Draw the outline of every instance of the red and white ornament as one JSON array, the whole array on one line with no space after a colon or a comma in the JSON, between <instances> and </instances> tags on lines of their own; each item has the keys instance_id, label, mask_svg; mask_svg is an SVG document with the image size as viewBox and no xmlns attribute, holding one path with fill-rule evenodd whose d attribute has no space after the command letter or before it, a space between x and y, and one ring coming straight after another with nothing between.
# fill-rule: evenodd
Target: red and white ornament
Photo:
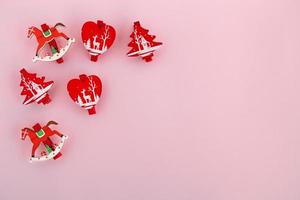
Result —
<instances>
[{"instance_id":1,"label":"red and white ornament","mask_svg":"<svg viewBox=\"0 0 300 200\"><path fill-rule=\"evenodd\" d=\"M135 22L134 23L134 29L131 35L129 36L133 39L132 40L128 45L128 46L133 48L126 54L130 57L140 56L147 62L153 61L152 60L153 52L159 48L161 47L162 43L160 42L156 42L154 41L155 37L154 35L150 35L148 34L149 30L145 29L141 26L139 21Z\"/></svg>"},{"instance_id":2,"label":"red and white ornament","mask_svg":"<svg viewBox=\"0 0 300 200\"><path fill-rule=\"evenodd\" d=\"M57 23L54 27L50 27L46 24L42 24L41 27L42 31L36 27L32 26L28 29L28 33L27 37L30 38L34 35L36 37L38 44L35 57L33 58L33 62L40 61L57 61L57 63L62 63L64 54L67 52L71 45L71 44L75 42L75 38L70 38L63 33L58 31L56 28L60 26L65 27L65 25L61 23Z\"/></svg>"},{"instance_id":3,"label":"red and white ornament","mask_svg":"<svg viewBox=\"0 0 300 200\"><path fill-rule=\"evenodd\" d=\"M99 100L102 92L102 85L101 81L99 77L95 75L92 75L88 76L84 74L80 74L79 79L73 79L69 81L67 85L67 89L72 100L77 104L88 111L89 115L95 114L96 112L95 107Z\"/></svg>"},{"instance_id":4,"label":"red and white ornament","mask_svg":"<svg viewBox=\"0 0 300 200\"><path fill-rule=\"evenodd\" d=\"M23 103L25 105L29 104L35 101L39 104L39 103L48 104L51 100L48 93L47 93L53 85L54 81L45 81L45 77L37 77L36 73L31 73L27 72L24 68L20 70L21 76L21 80L20 84L23 88L21 95L26 95L25 99Z\"/></svg>"},{"instance_id":5,"label":"red and white ornament","mask_svg":"<svg viewBox=\"0 0 300 200\"><path fill-rule=\"evenodd\" d=\"M39 123L35 124L32 128L23 128L21 131L21 140L25 140L27 136L31 139L30 140L33 144L31 154L30 162L43 161L53 159L55 160L61 156L62 156L61 151L65 141L68 137L64 135L56 130L53 130L48 126L53 125L57 125L58 123L54 121L49 121L46 125L42 127ZM55 135L61 138L58 144L55 144L50 138ZM45 145L44 146L44 149L40 152L41 156L36 156L36 151L37 151L41 144Z\"/></svg>"},{"instance_id":6,"label":"red and white ornament","mask_svg":"<svg viewBox=\"0 0 300 200\"><path fill-rule=\"evenodd\" d=\"M98 56L104 54L112 45L114 41L116 36L116 32L114 28L111 26L106 24L102 21L98 20L97 23L91 21L85 22L82 28L82 39L84 46L87 50L91 56L91 61L97 62Z\"/></svg>"}]
</instances>

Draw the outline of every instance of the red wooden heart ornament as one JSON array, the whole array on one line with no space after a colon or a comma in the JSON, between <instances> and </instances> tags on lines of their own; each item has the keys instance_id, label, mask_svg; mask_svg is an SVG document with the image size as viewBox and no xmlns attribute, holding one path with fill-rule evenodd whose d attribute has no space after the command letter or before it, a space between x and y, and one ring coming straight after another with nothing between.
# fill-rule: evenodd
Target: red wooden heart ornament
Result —
<instances>
[{"instance_id":1,"label":"red wooden heart ornament","mask_svg":"<svg viewBox=\"0 0 300 200\"><path fill-rule=\"evenodd\" d=\"M98 102L101 95L102 89L102 85L101 81L99 77L95 75L92 75L88 76L84 74L83 74L79 76L79 79L73 79L68 82L67 89L72 100L77 104L88 111L89 115L95 114L96 113L95 106Z\"/></svg>"},{"instance_id":2,"label":"red wooden heart ornament","mask_svg":"<svg viewBox=\"0 0 300 200\"><path fill-rule=\"evenodd\" d=\"M111 26L106 24L102 21L97 20L97 23L90 21L87 22L83 25L82 30L82 39L84 46L88 51L91 56L91 60L95 62L97 61L99 55L101 55L107 51L112 45L114 41L116 36L116 32L114 28Z\"/></svg>"}]
</instances>

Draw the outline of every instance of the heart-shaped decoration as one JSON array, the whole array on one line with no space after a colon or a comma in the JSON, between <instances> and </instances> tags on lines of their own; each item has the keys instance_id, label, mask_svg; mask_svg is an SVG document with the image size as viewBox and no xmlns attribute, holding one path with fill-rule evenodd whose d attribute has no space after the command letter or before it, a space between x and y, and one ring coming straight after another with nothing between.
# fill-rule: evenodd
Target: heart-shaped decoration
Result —
<instances>
[{"instance_id":1,"label":"heart-shaped decoration","mask_svg":"<svg viewBox=\"0 0 300 200\"><path fill-rule=\"evenodd\" d=\"M73 79L68 82L67 89L72 100L77 104L88 111L89 115L95 114L96 113L95 106L98 102L102 92L102 85L101 81L99 77L95 75L92 75L88 76L84 74L83 74L79 76L79 79Z\"/></svg>"},{"instance_id":2,"label":"heart-shaped decoration","mask_svg":"<svg viewBox=\"0 0 300 200\"><path fill-rule=\"evenodd\" d=\"M82 30L82 39L84 46L88 51L91 56L91 60L95 62L97 61L99 55L101 55L107 51L112 45L114 41L116 36L116 32L114 28L111 26L106 24L102 21L97 20L97 23L90 21L87 22L83 25Z\"/></svg>"}]
</instances>

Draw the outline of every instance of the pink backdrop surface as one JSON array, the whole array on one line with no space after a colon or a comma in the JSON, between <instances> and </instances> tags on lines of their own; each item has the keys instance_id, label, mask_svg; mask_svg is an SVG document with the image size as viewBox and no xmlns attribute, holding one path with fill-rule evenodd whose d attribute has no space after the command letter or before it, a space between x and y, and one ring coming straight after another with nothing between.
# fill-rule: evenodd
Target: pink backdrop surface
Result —
<instances>
[{"instance_id":1,"label":"pink backdrop surface","mask_svg":"<svg viewBox=\"0 0 300 200\"><path fill-rule=\"evenodd\" d=\"M76 1L32 1L0 0L0 48L1 52L0 85L1 92L0 117L0 200L26 199L65 200L100 199L115 200L300 200L300 169L300 94L300 31L299 16L300 2L296 0L182 0L165 1L161 0L143 1L136 0L128 1ZM44 124L49 120L55 120L60 123L56 128L69 136L60 160L36 164L28 164L31 148L30 141L20 141L20 129L38 122ZM52 24L63 21L67 26L64 32L78 40L64 56L64 64L32 62L37 42L26 38L27 28L32 25L38 26L45 22ZM81 42L81 26L85 21L101 19L116 27L117 38L112 48L96 63L91 62ZM71 101L66 90L67 81L82 73L99 75L103 82L103 91L101 100L97 106L97 115L90 116ZM50 92L53 101L48 105L22 105L19 70L23 67L55 81L55 85ZM157 35L157 40L164 42L164 46L156 52L153 63L145 63L139 59L126 57L132 22L139 19L143 26L150 29L150 33Z\"/></svg>"}]
</instances>

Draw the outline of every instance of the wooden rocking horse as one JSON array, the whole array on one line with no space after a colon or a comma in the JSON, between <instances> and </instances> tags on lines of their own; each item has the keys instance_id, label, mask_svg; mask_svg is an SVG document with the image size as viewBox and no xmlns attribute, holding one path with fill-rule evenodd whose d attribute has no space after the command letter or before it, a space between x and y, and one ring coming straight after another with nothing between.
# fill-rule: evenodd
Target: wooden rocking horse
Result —
<instances>
[{"instance_id":1,"label":"wooden rocking horse","mask_svg":"<svg viewBox=\"0 0 300 200\"><path fill-rule=\"evenodd\" d=\"M28 136L33 144L32 150L31 157L30 161L41 161L48 160L53 158L55 160L61 156L62 155L60 152L64 143L65 139L68 137L64 135L55 130L50 129L49 126L52 125L57 125L58 123L54 121L50 121L43 127L41 127L38 123L33 126L33 129L29 128L23 128L21 134L21 140L25 140L27 136ZM35 157L35 153L40 144L43 143L48 153L47 155L47 153L43 151L41 157ZM54 135L56 135L62 138L59 144L57 145L52 142L50 138L50 137Z\"/></svg>"},{"instance_id":2,"label":"wooden rocking horse","mask_svg":"<svg viewBox=\"0 0 300 200\"><path fill-rule=\"evenodd\" d=\"M37 60L46 61L52 61L56 60L58 63L62 63L63 61L62 57L67 51L71 45L71 43L75 42L75 38L70 38L63 33L59 31L55 28L60 26L65 27L65 25L61 23L57 23L55 26L50 28L47 24L42 24L41 26L42 30L38 29L38 28L33 26L28 29L28 33L27 37L30 38L34 35L36 37L38 44L35 57L33 58L33 62L36 62ZM46 46L48 44L51 50L52 54L47 56L41 57L39 55L40 50ZM60 49L57 44L58 43L54 40L59 37L62 37L67 40L67 45L64 47Z\"/></svg>"}]
</instances>

